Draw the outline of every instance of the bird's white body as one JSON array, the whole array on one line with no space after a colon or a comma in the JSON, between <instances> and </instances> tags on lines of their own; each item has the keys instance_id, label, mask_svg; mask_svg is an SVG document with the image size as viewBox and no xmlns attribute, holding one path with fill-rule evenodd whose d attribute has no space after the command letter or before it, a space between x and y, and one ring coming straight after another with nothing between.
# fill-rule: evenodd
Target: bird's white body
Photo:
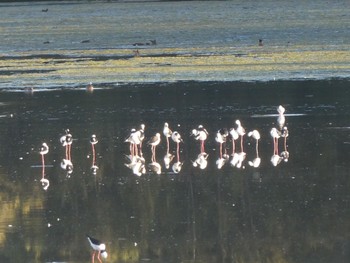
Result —
<instances>
[{"instance_id":1,"label":"bird's white body","mask_svg":"<svg viewBox=\"0 0 350 263\"><path fill-rule=\"evenodd\" d=\"M197 159L193 162L193 166L196 167L198 166L200 169L205 169L207 167L207 163L208 163L207 159L209 155L206 153L200 153L197 157Z\"/></svg>"},{"instance_id":2,"label":"bird's white body","mask_svg":"<svg viewBox=\"0 0 350 263\"><path fill-rule=\"evenodd\" d=\"M281 133L274 127L273 127L270 132L270 134L273 139L277 139L281 137Z\"/></svg>"},{"instance_id":3,"label":"bird's white body","mask_svg":"<svg viewBox=\"0 0 350 263\"><path fill-rule=\"evenodd\" d=\"M227 139L228 134L227 130L226 130L220 129L222 130L218 130L216 134L215 141L221 144L225 142L226 142L226 137Z\"/></svg>"},{"instance_id":4,"label":"bird's white body","mask_svg":"<svg viewBox=\"0 0 350 263\"><path fill-rule=\"evenodd\" d=\"M180 133L179 133L176 131L174 131L171 136L172 140L176 143L179 143L183 141L181 137Z\"/></svg>"},{"instance_id":5,"label":"bird's white body","mask_svg":"<svg viewBox=\"0 0 350 263\"><path fill-rule=\"evenodd\" d=\"M161 174L162 173L162 169L160 164L158 162L152 161L154 162L149 163L149 166L152 171L157 174Z\"/></svg>"},{"instance_id":6,"label":"bird's white body","mask_svg":"<svg viewBox=\"0 0 350 263\"><path fill-rule=\"evenodd\" d=\"M97 138L95 134L94 133L91 137L90 142L93 146L94 145L98 143L98 142Z\"/></svg>"},{"instance_id":7,"label":"bird's white body","mask_svg":"<svg viewBox=\"0 0 350 263\"><path fill-rule=\"evenodd\" d=\"M248 137L251 137L255 139L256 140L260 140L261 137L259 131L255 130L248 132Z\"/></svg>"},{"instance_id":8,"label":"bird's white body","mask_svg":"<svg viewBox=\"0 0 350 263\"><path fill-rule=\"evenodd\" d=\"M172 169L174 173L179 173L181 171L183 163L178 161L179 162L175 162L172 166Z\"/></svg>"},{"instance_id":9,"label":"bird's white body","mask_svg":"<svg viewBox=\"0 0 350 263\"><path fill-rule=\"evenodd\" d=\"M174 155L170 153L168 153L164 156L163 161L164 159L164 164L167 170L168 168L169 170L170 164L172 161L174 157Z\"/></svg>"},{"instance_id":10,"label":"bird's white body","mask_svg":"<svg viewBox=\"0 0 350 263\"><path fill-rule=\"evenodd\" d=\"M132 129L130 134L128 138L124 141L126 142L130 142L128 143L139 145L141 143L140 134L139 132L134 129Z\"/></svg>"},{"instance_id":11,"label":"bird's white body","mask_svg":"<svg viewBox=\"0 0 350 263\"><path fill-rule=\"evenodd\" d=\"M258 168L260 166L261 162L261 158L257 157L251 161L248 162L249 165L255 168Z\"/></svg>"},{"instance_id":12,"label":"bird's white body","mask_svg":"<svg viewBox=\"0 0 350 263\"><path fill-rule=\"evenodd\" d=\"M231 136L233 140L237 140L239 138L239 134L237 132L234 128L231 128L229 133Z\"/></svg>"},{"instance_id":13,"label":"bird's white body","mask_svg":"<svg viewBox=\"0 0 350 263\"><path fill-rule=\"evenodd\" d=\"M241 124L240 120L236 120L236 122L235 122L237 126L236 131L237 132L239 136L244 136L245 134L245 130Z\"/></svg>"},{"instance_id":14,"label":"bird's white body","mask_svg":"<svg viewBox=\"0 0 350 263\"><path fill-rule=\"evenodd\" d=\"M104 259L108 257L108 255L106 251L106 247L104 243L102 243L96 239L91 237L87 236L88 242L89 240L90 245L94 251L98 251Z\"/></svg>"},{"instance_id":15,"label":"bird's white body","mask_svg":"<svg viewBox=\"0 0 350 263\"><path fill-rule=\"evenodd\" d=\"M161 140L160 133L156 133L156 135L151 138L148 143L149 145L153 146L157 146L160 142Z\"/></svg>"},{"instance_id":16,"label":"bird's white body","mask_svg":"<svg viewBox=\"0 0 350 263\"><path fill-rule=\"evenodd\" d=\"M40 150L40 154L43 155L47 154L49 151L49 146L44 142L41 147Z\"/></svg>"},{"instance_id":17,"label":"bird's white body","mask_svg":"<svg viewBox=\"0 0 350 263\"><path fill-rule=\"evenodd\" d=\"M203 128L204 127L200 125L198 128L199 129L194 129L192 130L191 135L194 136L195 139L200 141L204 141L206 140L208 136L208 132Z\"/></svg>"},{"instance_id":18,"label":"bird's white body","mask_svg":"<svg viewBox=\"0 0 350 263\"><path fill-rule=\"evenodd\" d=\"M172 134L172 132L170 128L169 127L168 123L166 123L168 122L164 123L163 133L165 137L170 138Z\"/></svg>"}]
</instances>

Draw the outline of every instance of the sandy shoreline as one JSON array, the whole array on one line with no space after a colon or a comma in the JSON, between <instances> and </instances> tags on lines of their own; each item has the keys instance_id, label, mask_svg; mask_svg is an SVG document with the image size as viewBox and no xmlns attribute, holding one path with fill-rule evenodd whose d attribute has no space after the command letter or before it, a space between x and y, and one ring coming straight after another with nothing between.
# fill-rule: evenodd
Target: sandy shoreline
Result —
<instances>
[{"instance_id":1,"label":"sandy shoreline","mask_svg":"<svg viewBox=\"0 0 350 263\"><path fill-rule=\"evenodd\" d=\"M139 56L134 55L135 49L71 50L24 52L8 55L0 56L0 89L23 88L31 87L36 88L69 87L83 86L90 82L95 84L142 83L185 81L260 81L306 79L348 78L350 74L350 51L346 47L342 48L338 46L336 50L326 49L308 50L304 47L282 48L267 47L239 49L235 48L187 49L167 49L155 48L139 49Z\"/></svg>"}]
</instances>

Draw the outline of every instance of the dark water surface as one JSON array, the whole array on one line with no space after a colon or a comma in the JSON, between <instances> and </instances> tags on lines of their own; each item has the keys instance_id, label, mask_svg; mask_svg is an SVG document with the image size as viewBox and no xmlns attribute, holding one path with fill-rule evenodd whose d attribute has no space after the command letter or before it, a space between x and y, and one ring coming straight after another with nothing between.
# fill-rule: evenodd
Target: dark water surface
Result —
<instances>
[{"instance_id":1,"label":"dark water surface","mask_svg":"<svg viewBox=\"0 0 350 263\"><path fill-rule=\"evenodd\" d=\"M230 82L186 82L169 84L121 86L117 89L96 90L91 94L82 90L36 91L32 94L17 92L2 92L0 102L0 178L1 182L0 201L0 262L89 262L91 251L85 237L86 232L106 242L109 258L107 262L347 262L350 258L350 191L349 167L350 129L349 81L317 81L248 83ZM183 164L181 171L176 173L170 168L166 169L162 161L167 149L163 134L161 144L157 147L156 160L163 167L160 175L150 170L151 148L144 142L143 149L147 172L139 177L126 167L129 145L124 142L132 127L138 128L141 123L146 124L145 141L157 132L162 133L164 122L182 134L184 141L180 146L180 160ZM219 146L214 140L217 129L234 127L235 119L240 119L246 130L258 129L262 137L259 144L261 164L257 169L247 163L255 158L255 141L245 137L244 149L247 154L241 169L227 163L220 169L215 165L219 155ZM276 126L277 114L276 107L281 104L286 108L286 124L289 130L287 145L290 156L287 163L283 161L276 166L272 165L273 146L269 131ZM190 131L202 123L210 133L204 149L209 155L207 168L201 169L192 165L200 150L199 143L190 136ZM58 140L68 127L74 138L71 151L74 168L71 174L61 168L60 164L66 153ZM44 177L50 182L47 190L43 190L41 158L38 149L44 140L51 148L45 158ZM89 139L95 133L99 141L95 146L97 173L92 172L93 154ZM170 152L175 154L175 144L170 141ZM279 147L282 152L283 141L281 137ZM233 150L228 142L228 151Z\"/></svg>"}]
</instances>

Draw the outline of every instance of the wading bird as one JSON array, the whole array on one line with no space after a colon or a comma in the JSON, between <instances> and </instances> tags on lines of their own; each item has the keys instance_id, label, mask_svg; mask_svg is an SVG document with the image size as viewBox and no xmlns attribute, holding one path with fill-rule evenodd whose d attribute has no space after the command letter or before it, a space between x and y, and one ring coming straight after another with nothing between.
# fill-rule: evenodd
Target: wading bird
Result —
<instances>
[{"instance_id":1,"label":"wading bird","mask_svg":"<svg viewBox=\"0 0 350 263\"><path fill-rule=\"evenodd\" d=\"M95 254L98 250L97 260L98 259L100 263L102 263L101 258L100 260L100 256L101 254L103 258L107 258L108 255L106 251L106 247L104 243L102 243L98 240L87 235L87 238L93 250L92 258L92 262L94 262Z\"/></svg>"}]
</instances>

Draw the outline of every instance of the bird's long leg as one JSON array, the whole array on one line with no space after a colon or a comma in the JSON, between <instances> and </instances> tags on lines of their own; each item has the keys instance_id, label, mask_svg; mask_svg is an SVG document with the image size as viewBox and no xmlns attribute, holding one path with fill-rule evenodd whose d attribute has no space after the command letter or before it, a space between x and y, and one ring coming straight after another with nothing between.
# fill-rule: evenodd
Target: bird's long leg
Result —
<instances>
[{"instance_id":1,"label":"bird's long leg","mask_svg":"<svg viewBox=\"0 0 350 263\"><path fill-rule=\"evenodd\" d=\"M167 143L167 155L169 153L169 149L170 145L169 144L169 139L170 138L166 137Z\"/></svg>"},{"instance_id":2,"label":"bird's long leg","mask_svg":"<svg viewBox=\"0 0 350 263\"><path fill-rule=\"evenodd\" d=\"M220 158L222 158L222 143L220 143L220 152L219 155L220 153Z\"/></svg>"},{"instance_id":3,"label":"bird's long leg","mask_svg":"<svg viewBox=\"0 0 350 263\"><path fill-rule=\"evenodd\" d=\"M256 153L258 156L258 152L259 140L256 140Z\"/></svg>"},{"instance_id":4,"label":"bird's long leg","mask_svg":"<svg viewBox=\"0 0 350 263\"><path fill-rule=\"evenodd\" d=\"M68 147L70 146L66 145L65 148L65 157L68 161L69 158L68 153Z\"/></svg>"},{"instance_id":5,"label":"bird's long leg","mask_svg":"<svg viewBox=\"0 0 350 263\"><path fill-rule=\"evenodd\" d=\"M138 147L136 143L133 144L134 149L133 152L134 150L134 155L138 156Z\"/></svg>"},{"instance_id":6,"label":"bird's long leg","mask_svg":"<svg viewBox=\"0 0 350 263\"><path fill-rule=\"evenodd\" d=\"M235 151L235 141L236 140L232 139L232 155L234 155Z\"/></svg>"},{"instance_id":7,"label":"bird's long leg","mask_svg":"<svg viewBox=\"0 0 350 263\"><path fill-rule=\"evenodd\" d=\"M45 159L43 153L42 155L42 178L44 178L45 170Z\"/></svg>"},{"instance_id":8,"label":"bird's long leg","mask_svg":"<svg viewBox=\"0 0 350 263\"><path fill-rule=\"evenodd\" d=\"M71 145L68 145L68 160L72 161L71 160Z\"/></svg>"},{"instance_id":9,"label":"bird's long leg","mask_svg":"<svg viewBox=\"0 0 350 263\"><path fill-rule=\"evenodd\" d=\"M177 143L177 161L178 163L180 159L179 156L179 143Z\"/></svg>"},{"instance_id":10,"label":"bird's long leg","mask_svg":"<svg viewBox=\"0 0 350 263\"><path fill-rule=\"evenodd\" d=\"M99 251L98 254L97 259L98 257L99 262L102 263L101 259L100 258L101 251Z\"/></svg>"},{"instance_id":11,"label":"bird's long leg","mask_svg":"<svg viewBox=\"0 0 350 263\"><path fill-rule=\"evenodd\" d=\"M94 263L95 251L93 251L92 258L92 263Z\"/></svg>"},{"instance_id":12,"label":"bird's long leg","mask_svg":"<svg viewBox=\"0 0 350 263\"><path fill-rule=\"evenodd\" d=\"M284 137L284 150L287 151L287 137Z\"/></svg>"},{"instance_id":13,"label":"bird's long leg","mask_svg":"<svg viewBox=\"0 0 350 263\"><path fill-rule=\"evenodd\" d=\"M133 154L133 146L131 142L129 147L130 149L130 154L133 158L134 155Z\"/></svg>"},{"instance_id":14,"label":"bird's long leg","mask_svg":"<svg viewBox=\"0 0 350 263\"><path fill-rule=\"evenodd\" d=\"M241 137L241 152L244 152L243 145L243 134Z\"/></svg>"},{"instance_id":15,"label":"bird's long leg","mask_svg":"<svg viewBox=\"0 0 350 263\"><path fill-rule=\"evenodd\" d=\"M142 156L142 142L141 140L139 147L140 156Z\"/></svg>"},{"instance_id":16,"label":"bird's long leg","mask_svg":"<svg viewBox=\"0 0 350 263\"><path fill-rule=\"evenodd\" d=\"M93 143L92 146L92 155L93 153L92 162L92 166L94 166L96 161L95 148Z\"/></svg>"}]
</instances>

